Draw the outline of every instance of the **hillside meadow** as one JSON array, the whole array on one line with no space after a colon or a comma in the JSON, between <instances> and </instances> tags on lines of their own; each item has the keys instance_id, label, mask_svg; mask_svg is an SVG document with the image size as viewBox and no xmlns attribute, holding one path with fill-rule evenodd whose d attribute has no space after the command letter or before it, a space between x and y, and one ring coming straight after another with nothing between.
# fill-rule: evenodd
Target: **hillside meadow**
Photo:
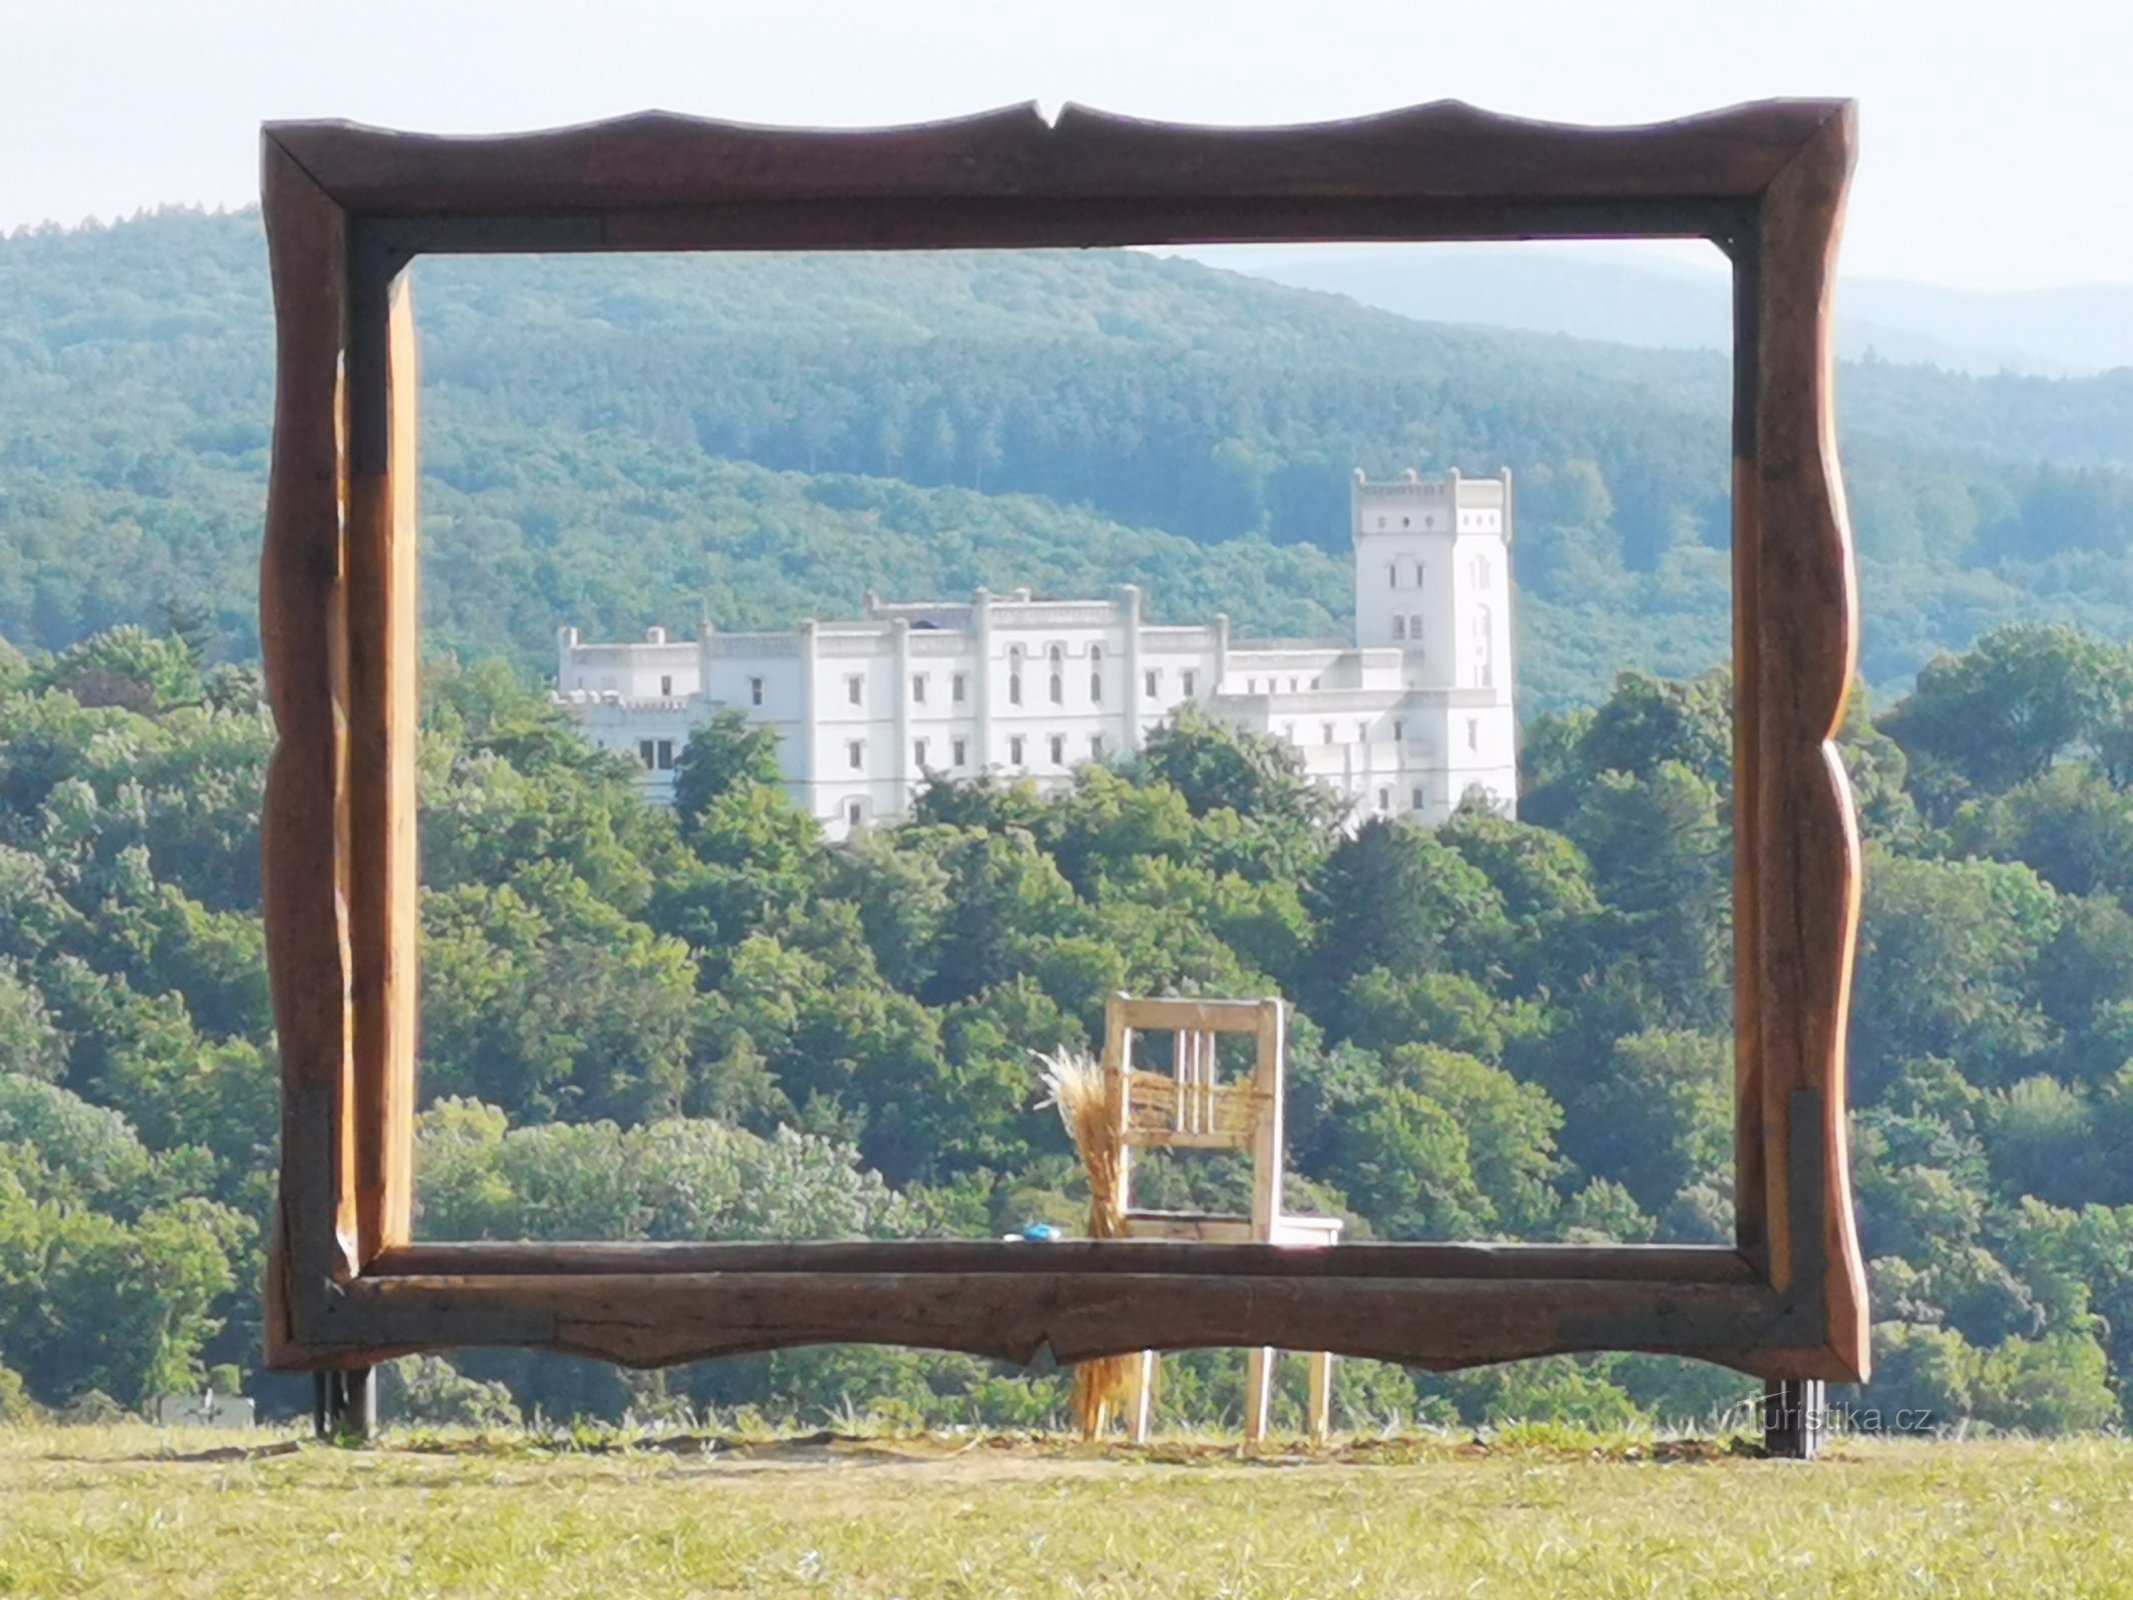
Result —
<instances>
[{"instance_id":1,"label":"hillside meadow","mask_svg":"<svg viewBox=\"0 0 2133 1600\"><path fill-rule=\"evenodd\" d=\"M631 1449L546 1448L494 1437L407 1435L367 1451L134 1426L0 1430L0 1592L12 1596L107 1594L228 1597L360 1594L372 1600L451 1595L635 1596L1048 1597L1530 1596L1833 1597L2120 1595L2133 1560L2133 1442L2112 1440L1892 1444L1845 1440L1812 1467L1656 1440L1439 1436L1247 1458L1233 1448L1176 1441L1136 1453L1003 1437L644 1442Z\"/></svg>"}]
</instances>

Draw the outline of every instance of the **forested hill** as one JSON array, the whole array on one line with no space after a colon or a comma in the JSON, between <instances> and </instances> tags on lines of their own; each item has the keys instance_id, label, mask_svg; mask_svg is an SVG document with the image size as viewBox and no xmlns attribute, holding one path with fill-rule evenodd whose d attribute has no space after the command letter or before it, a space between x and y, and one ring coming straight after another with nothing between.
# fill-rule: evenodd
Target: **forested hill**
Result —
<instances>
[{"instance_id":1,"label":"forested hill","mask_svg":"<svg viewBox=\"0 0 2133 1600\"><path fill-rule=\"evenodd\" d=\"M431 261L416 268L426 371L426 607L438 641L538 663L557 621L626 634L652 621L783 625L801 610L851 610L867 587L908 594L1027 583L1051 593L1142 581L1159 617L1229 610L1250 632L1320 633L1346 625L1348 471L1514 467L1520 486L1521 674L1531 708L1595 700L1621 666L1697 670L1725 654L1726 366L1721 358L1427 324L1186 262L1126 252ZM234 656L254 649L254 574L271 396L271 323L258 218L171 212L105 229L33 232L0 242L0 635L55 648L116 622L207 612ZM1932 654L2011 617L2065 617L2113 634L2133 633L2133 370L2084 379L1980 378L1873 363L1845 368L1840 395L1848 482L1862 553L1867 677L1895 690Z\"/></svg>"}]
</instances>

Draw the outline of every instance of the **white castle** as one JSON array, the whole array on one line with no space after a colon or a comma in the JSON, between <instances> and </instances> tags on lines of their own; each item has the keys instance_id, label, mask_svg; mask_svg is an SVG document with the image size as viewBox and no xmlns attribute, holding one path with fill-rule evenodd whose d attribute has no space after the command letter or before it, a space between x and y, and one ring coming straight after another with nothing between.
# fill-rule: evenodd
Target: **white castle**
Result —
<instances>
[{"instance_id":1,"label":"white castle","mask_svg":"<svg viewBox=\"0 0 2133 1600\"><path fill-rule=\"evenodd\" d=\"M1288 742L1311 777L1347 800L1351 817L1407 815L1434 825L1472 794L1509 814L1517 797L1510 582L1512 477L1369 480L1358 470L1351 490L1355 596L1355 644L1234 644L1226 615L1205 626L1157 626L1143 622L1141 590L1126 585L1113 600L1057 601L977 590L969 602L884 603L869 595L859 621L804 620L790 633L720 633L706 623L694 641L670 640L660 627L635 644L582 644L576 627L559 630L557 699L595 744L641 762L647 798L671 803L675 763L694 729L728 706L775 730L788 791L837 840L864 826L901 819L930 776L1028 778L1046 793L1067 787L1079 765L1134 755L1152 730L1189 701L1227 724Z\"/></svg>"}]
</instances>

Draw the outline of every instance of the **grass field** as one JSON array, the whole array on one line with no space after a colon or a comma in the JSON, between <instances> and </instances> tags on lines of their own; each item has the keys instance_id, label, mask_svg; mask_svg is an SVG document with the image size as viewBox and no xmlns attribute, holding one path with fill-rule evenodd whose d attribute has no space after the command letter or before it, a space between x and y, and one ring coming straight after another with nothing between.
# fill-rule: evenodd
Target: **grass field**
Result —
<instances>
[{"instance_id":1,"label":"grass field","mask_svg":"<svg viewBox=\"0 0 2133 1600\"><path fill-rule=\"evenodd\" d=\"M1666 1446L1585 1451L1558 1443L1423 1441L1247 1459L1232 1448L1178 1444L1134 1455L1047 1442L829 1439L704 1448L698 1440L602 1451L391 1435L375 1450L335 1450L276 1434L174 1433L139 1427L0 1430L0 1595L255 1596L603 1596L1077 1597L1602 1596L2115 1596L2133 1593L2133 1442L1839 1444L1811 1467Z\"/></svg>"}]
</instances>

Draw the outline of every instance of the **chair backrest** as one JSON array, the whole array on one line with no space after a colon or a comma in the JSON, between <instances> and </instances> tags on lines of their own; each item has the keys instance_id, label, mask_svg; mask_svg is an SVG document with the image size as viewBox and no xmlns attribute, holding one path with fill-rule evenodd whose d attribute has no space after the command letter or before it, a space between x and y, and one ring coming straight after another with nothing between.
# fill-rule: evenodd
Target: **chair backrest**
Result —
<instances>
[{"instance_id":1,"label":"chair backrest","mask_svg":"<svg viewBox=\"0 0 2133 1600\"><path fill-rule=\"evenodd\" d=\"M1137 1148L1237 1149L1250 1152L1253 1170L1252 1223L1264 1231L1280 1212L1283 1156L1283 1092L1286 1004L1278 998L1252 1001L1144 998L1113 994L1107 1004L1104 1068L1108 1098L1119 1125L1124 1203L1131 1210L1131 1151ZM1253 1041L1253 1066L1248 1076L1222 1078L1218 1044L1224 1035L1244 1035ZM1135 1039L1147 1033L1172 1035L1171 1067L1166 1071L1153 1070L1136 1062Z\"/></svg>"}]
</instances>

